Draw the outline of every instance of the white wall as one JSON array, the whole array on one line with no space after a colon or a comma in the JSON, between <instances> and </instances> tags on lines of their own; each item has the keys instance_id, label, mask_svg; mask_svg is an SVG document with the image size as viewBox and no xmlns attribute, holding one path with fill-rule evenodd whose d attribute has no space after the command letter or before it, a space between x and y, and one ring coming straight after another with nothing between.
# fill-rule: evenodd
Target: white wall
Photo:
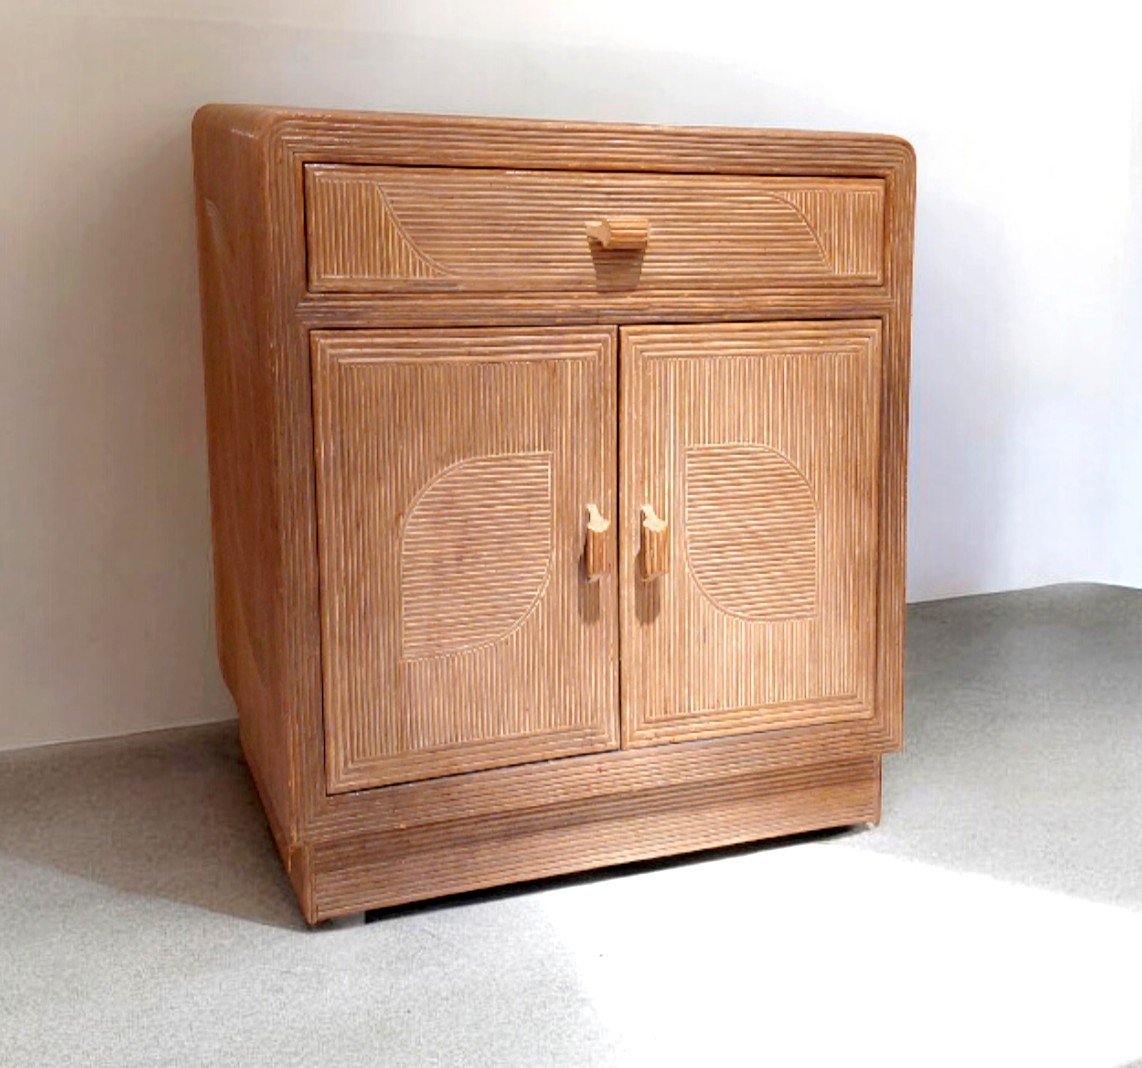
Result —
<instances>
[{"instance_id":1,"label":"white wall","mask_svg":"<svg viewBox=\"0 0 1142 1068\"><path fill-rule=\"evenodd\" d=\"M1125 282L1121 289L1118 317L1121 324L1120 364L1112 382L1115 398L1111 420L1104 435L1107 462L1111 464L1110 481L1114 489L1105 522L1107 547L1103 573L1126 585L1142 586L1142 73L1138 73L1133 90L1131 125L1132 129L1128 184L1130 190L1126 235Z\"/></svg>"},{"instance_id":2,"label":"white wall","mask_svg":"<svg viewBox=\"0 0 1142 1068\"><path fill-rule=\"evenodd\" d=\"M1142 584L1137 365L1140 347L1139 118L1131 118L1126 49L1137 36L1097 2L1056 23L1044 8L1026 22L997 4L956 6L939 23L923 17L928 5L823 0L815 5L634 2L271 0L120 0L0 2L0 130L0 241L0 748L207 720L232 713L213 660L205 451L196 300L188 124L195 105L211 100L570 118L882 130L910 137L920 158L912 448L910 596L915 599L1083 578Z\"/></svg>"}]
</instances>

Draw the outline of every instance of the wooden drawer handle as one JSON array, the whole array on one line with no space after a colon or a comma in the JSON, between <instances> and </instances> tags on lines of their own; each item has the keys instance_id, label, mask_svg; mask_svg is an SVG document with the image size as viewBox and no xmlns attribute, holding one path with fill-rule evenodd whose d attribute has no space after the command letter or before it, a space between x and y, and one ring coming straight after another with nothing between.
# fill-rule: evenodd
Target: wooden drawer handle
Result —
<instances>
[{"instance_id":1,"label":"wooden drawer handle","mask_svg":"<svg viewBox=\"0 0 1142 1068\"><path fill-rule=\"evenodd\" d=\"M669 567L670 546L669 541L669 529L666 521L658 517L650 504L641 507L640 567L643 580L649 580L666 573Z\"/></svg>"},{"instance_id":2,"label":"wooden drawer handle","mask_svg":"<svg viewBox=\"0 0 1142 1068\"><path fill-rule=\"evenodd\" d=\"M647 246L649 231L649 222L647 218L634 216L610 216L598 221L587 222L586 227L588 238L606 250L644 250Z\"/></svg>"},{"instance_id":3,"label":"wooden drawer handle","mask_svg":"<svg viewBox=\"0 0 1142 1068\"><path fill-rule=\"evenodd\" d=\"M603 517L594 503L586 505L588 518L583 553L583 562L588 581L594 581L611 569L610 551L611 541L609 534L611 522Z\"/></svg>"}]
</instances>

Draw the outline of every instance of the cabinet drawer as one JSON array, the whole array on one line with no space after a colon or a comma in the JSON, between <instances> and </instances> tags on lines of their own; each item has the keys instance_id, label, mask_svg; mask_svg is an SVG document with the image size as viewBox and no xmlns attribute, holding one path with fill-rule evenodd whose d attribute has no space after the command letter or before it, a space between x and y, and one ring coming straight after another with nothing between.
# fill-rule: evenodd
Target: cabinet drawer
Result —
<instances>
[{"instance_id":1,"label":"cabinet drawer","mask_svg":"<svg viewBox=\"0 0 1142 1068\"><path fill-rule=\"evenodd\" d=\"M603 173L308 164L305 183L309 289L318 292L456 291L465 292L592 292L622 290L742 289L839 284L878 285L883 276L884 182L878 179Z\"/></svg>"}]
</instances>

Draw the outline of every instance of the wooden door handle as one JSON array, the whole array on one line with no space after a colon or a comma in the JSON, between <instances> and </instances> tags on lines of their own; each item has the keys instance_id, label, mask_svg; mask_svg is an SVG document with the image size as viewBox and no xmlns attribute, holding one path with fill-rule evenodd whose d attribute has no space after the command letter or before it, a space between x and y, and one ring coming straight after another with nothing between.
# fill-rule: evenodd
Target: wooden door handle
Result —
<instances>
[{"instance_id":1,"label":"wooden door handle","mask_svg":"<svg viewBox=\"0 0 1142 1068\"><path fill-rule=\"evenodd\" d=\"M611 522L603 517L596 505L592 503L587 505L587 521L583 555L583 562L588 581L594 581L611 569L610 551L611 541L609 534Z\"/></svg>"},{"instance_id":2,"label":"wooden door handle","mask_svg":"<svg viewBox=\"0 0 1142 1068\"><path fill-rule=\"evenodd\" d=\"M657 516L652 506L644 504L641 509L640 564L643 580L649 580L666 573L669 567L670 546L669 541L669 530L667 522Z\"/></svg>"},{"instance_id":3,"label":"wooden door handle","mask_svg":"<svg viewBox=\"0 0 1142 1068\"><path fill-rule=\"evenodd\" d=\"M644 250L648 244L649 224L648 218L635 216L609 216L597 221L591 221L586 224L588 238L606 250Z\"/></svg>"}]
</instances>

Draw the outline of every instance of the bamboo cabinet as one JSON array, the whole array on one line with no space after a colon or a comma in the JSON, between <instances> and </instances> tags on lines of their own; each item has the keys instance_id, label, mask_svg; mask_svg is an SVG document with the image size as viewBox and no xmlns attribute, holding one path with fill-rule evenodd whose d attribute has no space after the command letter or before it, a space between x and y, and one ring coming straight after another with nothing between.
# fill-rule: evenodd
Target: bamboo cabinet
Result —
<instances>
[{"instance_id":1,"label":"bamboo cabinet","mask_svg":"<svg viewBox=\"0 0 1142 1068\"><path fill-rule=\"evenodd\" d=\"M195 116L194 140L220 664L238 708L242 745L292 884L308 921L486 886L801 831L879 820L881 756L901 744L905 464L914 162L906 142L886 136L577 124L207 106Z\"/></svg>"}]
</instances>

